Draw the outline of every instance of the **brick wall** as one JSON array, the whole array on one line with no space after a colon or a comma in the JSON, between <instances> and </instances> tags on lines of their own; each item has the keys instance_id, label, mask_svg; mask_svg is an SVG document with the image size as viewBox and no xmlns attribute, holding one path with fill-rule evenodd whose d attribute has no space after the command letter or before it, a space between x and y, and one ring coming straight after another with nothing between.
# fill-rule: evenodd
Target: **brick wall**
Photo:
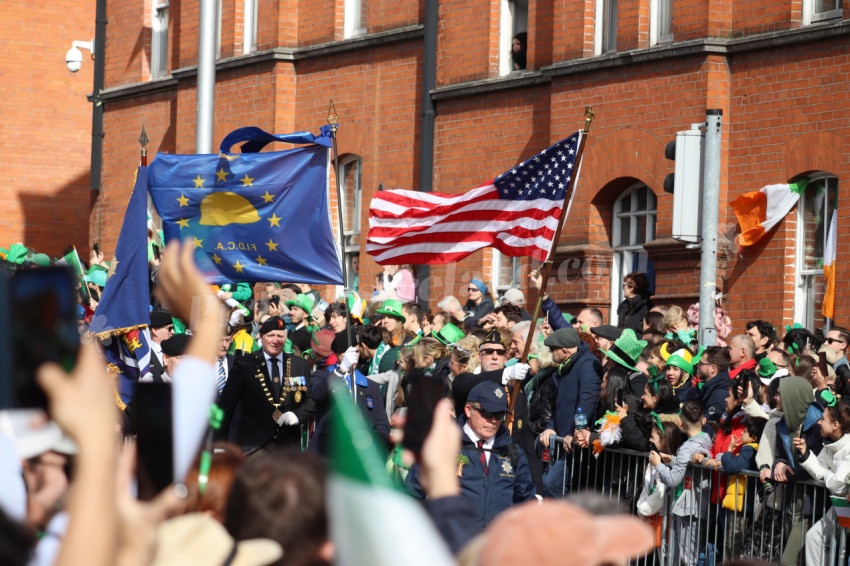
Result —
<instances>
[{"instance_id":1,"label":"brick wall","mask_svg":"<svg viewBox=\"0 0 850 566\"><path fill-rule=\"evenodd\" d=\"M93 67L90 51L82 49L83 62L79 71L73 74L66 69L64 56L74 41L90 41L94 35L94 2L83 5L65 0L49 3L8 2L0 12L0 25L4 54L0 61L2 108L0 112L0 150L3 156L3 189L0 193L0 207L4 211L0 220L0 248L20 241L37 251L56 256L68 245L76 245L81 255L88 255L88 210L90 199L89 182L92 106L85 98L92 91Z\"/></svg>"}]
</instances>

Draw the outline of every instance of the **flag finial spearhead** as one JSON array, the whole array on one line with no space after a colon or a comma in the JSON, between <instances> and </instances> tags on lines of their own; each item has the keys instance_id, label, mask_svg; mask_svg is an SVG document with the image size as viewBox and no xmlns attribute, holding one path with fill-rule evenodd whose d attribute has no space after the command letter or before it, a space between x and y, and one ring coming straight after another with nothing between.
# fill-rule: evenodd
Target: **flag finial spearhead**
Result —
<instances>
[{"instance_id":1,"label":"flag finial spearhead","mask_svg":"<svg viewBox=\"0 0 850 566\"><path fill-rule=\"evenodd\" d=\"M585 134L589 133L591 125L594 119L594 113L592 109L592 105L588 105L585 109L585 121L584 132Z\"/></svg>"},{"instance_id":2,"label":"flag finial spearhead","mask_svg":"<svg viewBox=\"0 0 850 566\"><path fill-rule=\"evenodd\" d=\"M327 118L328 124L331 125L333 131L335 132L337 128L338 124L338 118L332 98L329 103Z\"/></svg>"},{"instance_id":3,"label":"flag finial spearhead","mask_svg":"<svg viewBox=\"0 0 850 566\"><path fill-rule=\"evenodd\" d=\"M141 165L147 165L147 152L146 147L149 142L150 141L146 132L144 124L143 124L141 133L137 141L141 147L140 153L141 159Z\"/></svg>"}]
</instances>

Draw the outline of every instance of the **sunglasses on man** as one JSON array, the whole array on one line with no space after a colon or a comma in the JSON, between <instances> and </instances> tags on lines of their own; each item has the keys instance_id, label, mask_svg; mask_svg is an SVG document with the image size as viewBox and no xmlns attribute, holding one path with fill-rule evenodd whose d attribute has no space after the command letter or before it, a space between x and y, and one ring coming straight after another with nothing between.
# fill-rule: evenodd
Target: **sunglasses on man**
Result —
<instances>
[{"instance_id":1,"label":"sunglasses on man","mask_svg":"<svg viewBox=\"0 0 850 566\"><path fill-rule=\"evenodd\" d=\"M500 421L504 421L506 417L506 412L502 411L498 412L491 412L487 411L480 407L473 408L481 415L481 417L487 420L496 419Z\"/></svg>"},{"instance_id":2,"label":"sunglasses on man","mask_svg":"<svg viewBox=\"0 0 850 566\"><path fill-rule=\"evenodd\" d=\"M840 344L845 344L845 342L844 341L837 338L827 338L826 341L828 344L832 344L835 342L842 343Z\"/></svg>"},{"instance_id":3,"label":"sunglasses on man","mask_svg":"<svg viewBox=\"0 0 850 566\"><path fill-rule=\"evenodd\" d=\"M498 355L502 356L506 355L506 350L503 349L485 348L480 350L479 349L479 354L490 355Z\"/></svg>"}]
</instances>

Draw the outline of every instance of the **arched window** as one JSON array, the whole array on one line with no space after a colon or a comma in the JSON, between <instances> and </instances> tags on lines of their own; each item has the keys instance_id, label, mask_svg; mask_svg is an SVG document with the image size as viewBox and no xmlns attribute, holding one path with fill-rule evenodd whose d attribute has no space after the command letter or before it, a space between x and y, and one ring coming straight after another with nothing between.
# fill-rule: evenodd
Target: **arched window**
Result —
<instances>
[{"instance_id":1,"label":"arched window","mask_svg":"<svg viewBox=\"0 0 850 566\"><path fill-rule=\"evenodd\" d=\"M836 177L823 173L810 176L811 180L797 204L797 217L795 267L796 275L794 321L799 322L806 328L813 331L824 320L821 315L825 286L823 274L824 249L837 200L838 182Z\"/></svg>"},{"instance_id":2,"label":"arched window","mask_svg":"<svg viewBox=\"0 0 850 566\"><path fill-rule=\"evenodd\" d=\"M359 269L359 260L361 221L362 195L361 175L362 161L359 156L349 156L340 162L340 176L344 230L342 246L345 259L348 279L347 283L350 288L357 291L359 281L357 277Z\"/></svg>"},{"instance_id":3,"label":"arched window","mask_svg":"<svg viewBox=\"0 0 850 566\"><path fill-rule=\"evenodd\" d=\"M611 272L611 324L618 324L616 308L624 298L622 287L623 277L628 273L637 271L646 273L650 280L650 289L654 291L654 269L643 245L655 238L657 201L655 195L645 184L637 182L626 189L616 200L613 207L612 228L612 246L614 254Z\"/></svg>"}]
</instances>

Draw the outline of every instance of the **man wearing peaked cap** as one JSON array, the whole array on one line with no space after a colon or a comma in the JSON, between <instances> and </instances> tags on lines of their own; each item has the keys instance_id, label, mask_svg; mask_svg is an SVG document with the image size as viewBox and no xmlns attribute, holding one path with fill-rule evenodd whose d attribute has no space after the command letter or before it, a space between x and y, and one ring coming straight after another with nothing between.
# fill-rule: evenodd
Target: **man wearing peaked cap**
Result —
<instances>
[{"instance_id":1,"label":"man wearing peaked cap","mask_svg":"<svg viewBox=\"0 0 850 566\"><path fill-rule=\"evenodd\" d=\"M478 354L482 373L475 374L468 372L459 374L452 383L452 393L454 398L456 414L462 414L470 393L479 383L487 383L499 386L506 394L506 402L510 402L508 395L513 394L515 382L523 383L529 373L529 365L512 359L510 352L511 336L506 330L492 329L479 344ZM536 458L535 439L528 422L528 401L523 388L519 386L514 404L513 421L509 432L514 443L522 449L528 459ZM534 466L532 473L535 483L542 493L542 470Z\"/></svg>"},{"instance_id":2,"label":"man wearing peaked cap","mask_svg":"<svg viewBox=\"0 0 850 566\"><path fill-rule=\"evenodd\" d=\"M461 450L458 458L461 492L467 496L475 508L475 528L480 532L500 513L514 505L532 499L536 491L525 454L513 441L503 421L508 410L507 396L503 387L485 380L472 388L465 403L463 412L458 420L463 429ZM424 498L424 494L418 482L418 468L414 464L407 477L408 487L414 495Z\"/></svg>"},{"instance_id":3,"label":"man wearing peaked cap","mask_svg":"<svg viewBox=\"0 0 850 566\"><path fill-rule=\"evenodd\" d=\"M613 343L620 337L621 333L620 329L612 325L607 324L596 327L590 329L591 333L595 336L597 347L601 350L608 350Z\"/></svg>"},{"instance_id":4,"label":"man wearing peaked cap","mask_svg":"<svg viewBox=\"0 0 850 566\"><path fill-rule=\"evenodd\" d=\"M315 414L315 404L309 393L310 383L310 370L306 361L284 351L287 335L285 321L277 316L266 320L260 328L261 349L236 360L221 394L220 404L225 414L219 434L227 438L237 406L241 403L241 420L235 435L237 441L247 453L288 445L301 445L301 426L308 424Z\"/></svg>"},{"instance_id":5,"label":"man wearing peaked cap","mask_svg":"<svg viewBox=\"0 0 850 566\"><path fill-rule=\"evenodd\" d=\"M545 495L549 497L561 497L564 491L569 490L569 485L564 483L564 473L567 466L566 453L571 452L575 429L575 416L580 409L589 423L595 422L596 405L601 391L602 366L585 343L581 341L577 332L572 326L556 330L544 341L544 345L550 348L553 360L559 367L554 377L557 385L557 395L552 418L539 439L544 448L549 448L549 439L552 434L565 437L566 450L562 452L562 458L555 462L543 479ZM569 478L570 473L567 468L565 477Z\"/></svg>"}]
</instances>

